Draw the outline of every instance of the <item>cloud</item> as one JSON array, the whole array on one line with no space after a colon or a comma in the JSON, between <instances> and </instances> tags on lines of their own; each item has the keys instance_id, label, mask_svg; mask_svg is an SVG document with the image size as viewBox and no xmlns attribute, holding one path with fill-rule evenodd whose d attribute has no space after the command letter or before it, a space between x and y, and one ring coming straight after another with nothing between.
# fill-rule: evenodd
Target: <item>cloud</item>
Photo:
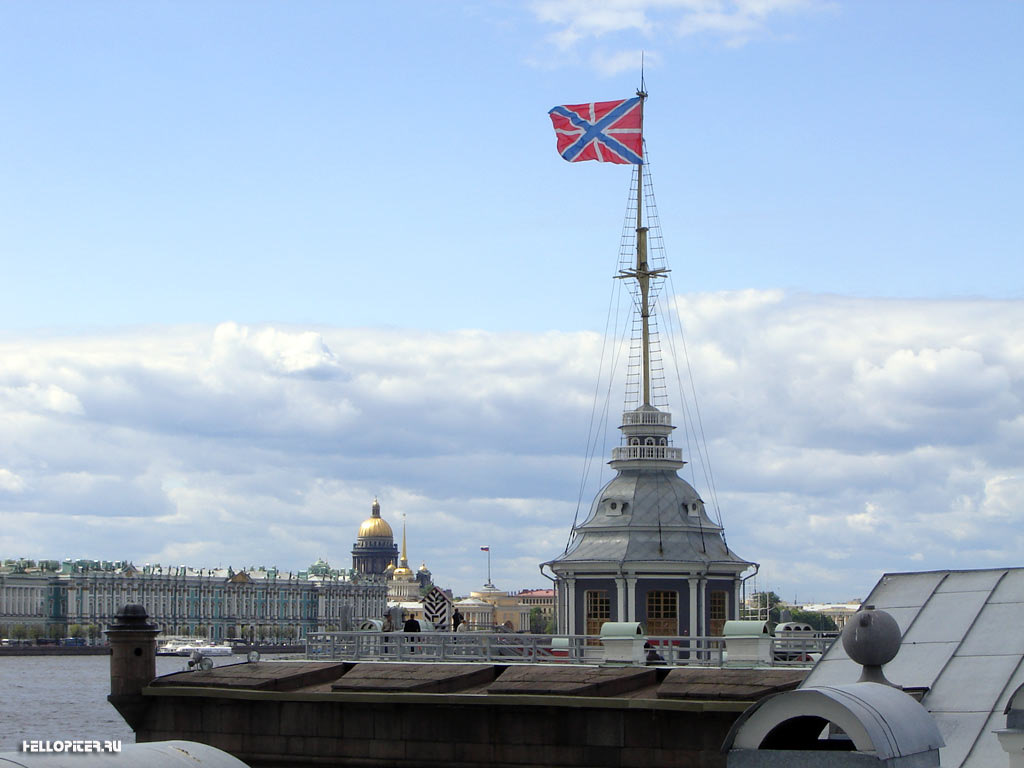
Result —
<instances>
[{"instance_id":1,"label":"cloud","mask_svg":"<svg viewBox=\"0 0 1024 768\"><path fill-rule=\"evenodd\" d=\"M0 340L0 513L0 555L35 557L94 557L203 566L265 564L297 571L319 557L347 566L356 531L376 495L398 536L405 514L411 561L427 563L440 582L464 593L486 580L486 561L478 547L490 544L494 582L511 589L546 585L536 565L562 551L578 506L585 513L599 484L611 476L604 463L616 442L620 392L608 404L612 426L599 433L592 475L580 496L579 487L602 340L593 333L501 333L226 325L211 327L168 327ZM1006 565L1024 560L1024 511L1017 502L1024 487L1024 302L885 300L746 291L679 295L672 304L685 328L707 448L685 427L696 406L680 402L678 382L667 382L680 445L689 463L682 473L724 518L730 547L763 565L759 580L782 595L829 601L863 595L883 571ZM676 369L672 352L681 348L665 341L666 372Z\"/></svg>"},{"instance_id":2,"label":"cloud","mask_svg":"<svg viewBox=\"0 0 1024 768\"><path fill-rule=\"evenodd\" d=\"M651 32L651 22L648 17L649 7L657 4L649 2L632 2L628 0L617 0L592 2L587 0L536 0L530 5L538 21L555 26L559 29L548 38L562 49L570 48L583 39L602 36L629 30Z\"/></svg>"},{"instance_id":3,"label":"cloud","mask_svg":"<svg viewBox=\"0 0 1024 768\"><path fill-rule=\"evenodd\" d=\"M609 52L602 50L594 51L590 56L590 62L592 67L603 76L610 77L622 72L639 71L642 64L647 67L657 67L661 61L661 56L655 52L646 52L640 49Z\"/></svg>"},{"instance_id":4,"label":"cloud","mask_svg":"<svg viewBox=\"0 0 1024 768\"><path fill-rule=\"evenodd\" d=\"M639 37L644 41L641 48L653 53L649 63L658 64L656 47L674 38L708 35L732 47L742 46L754 38L767 34L772 18L788 14L814 12L833 7L834 3L823 0L534 0L530 6L535 18L543 25L554 30L547 35L547 41L564 57L591 43L602 40L606 49L594 52L588 59L600 73L609 75L640 66L638 49L607 50L607 45L614 40Z\"/></svg>"},{"instance_id":5,"label":"cloud","mask_svg":"<svg viewBox=\"0 0 1024 768\"><path fill-rule=\"evenodd\" d=\"M9 493L19 493L25 489L25 482L21 477L7 469L0 468L0 491L5 491Z\"/></svg>"}]
</instances>

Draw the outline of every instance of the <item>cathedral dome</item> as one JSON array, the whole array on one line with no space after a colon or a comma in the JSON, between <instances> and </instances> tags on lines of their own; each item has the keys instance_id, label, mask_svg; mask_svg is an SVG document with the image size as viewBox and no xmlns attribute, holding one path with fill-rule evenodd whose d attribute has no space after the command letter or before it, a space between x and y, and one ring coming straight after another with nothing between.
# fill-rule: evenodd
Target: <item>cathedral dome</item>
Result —
<instances>
[{"instance_id":1,"label":"cathedral dome","mask_svg":"<svg viewBox=\"0 0 1024 768\"><path fill-rule=\"evenodd\" d=\"M384 538L393 539L393 532L391 526L384 520L380 516L380 507L379 503L375 498L372 508L371 517L365 520L360 526L358 533L358 538Z\"/></svg>"},{"instance_id":2,"label":"cathedral dome","mask_svg":"<svg viewBox=\"0 0 1024 768\"><path fill-rule=\"evenodd\" d=\"M359 528L358 538L393 538L393 532L391 527L386 521L379 517L371 517L364 521Z\"/></svg>"}]
</instances>

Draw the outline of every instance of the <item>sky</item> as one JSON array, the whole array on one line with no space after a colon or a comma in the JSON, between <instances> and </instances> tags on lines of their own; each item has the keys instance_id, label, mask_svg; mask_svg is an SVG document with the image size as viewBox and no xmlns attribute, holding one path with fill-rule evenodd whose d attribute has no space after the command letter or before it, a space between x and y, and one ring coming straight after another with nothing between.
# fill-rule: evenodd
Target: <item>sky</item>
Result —
<instances>
[{"instance_id":1,"label":"sky","mask_svg":"<svg viewBox=\"0 0 1024 768\"><path fill-rule=\"evenodd\" d=\"M486 581L486 545L496 586L511 590L549 586L537 565L558 555L609 469L624 373L600 374L619 243L631 169L559 158L547 112L554 105L625 98L639 87L641 51L646 85L645 139L673 279L659 309L682 327L688 360L667 353L669 403L680 426L699 409L708 460L699 462L684 428L676 436L690 462L681 473L708 499L717 498L731 548L760 565L759 585L798 602L863 598L883 572L1024 565L1024 193L1024 3L1014 0L963 2L808 0L558 0L471 2L0 2L0 557L125 559L165 564L304 567L319 557L348 568L355 534L376 495L396 532L406 520L412 566L425 561L439 583L462 595ZM612 413L598 433L595 466L583 483L594 406ZM598 375L612 376L610 406L604 400Z\"/></svg>"}]
</instances>

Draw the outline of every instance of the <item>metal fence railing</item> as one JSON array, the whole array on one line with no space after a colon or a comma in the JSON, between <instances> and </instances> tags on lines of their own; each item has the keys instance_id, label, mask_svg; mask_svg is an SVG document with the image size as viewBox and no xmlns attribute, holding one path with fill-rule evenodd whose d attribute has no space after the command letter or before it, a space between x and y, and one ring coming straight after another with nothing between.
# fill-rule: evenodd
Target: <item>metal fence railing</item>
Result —
<instances>
[{"instance_id":1,"label":"metal fence railing","mask_svg":"<svg viewBox=\"0 0 1024 768\"><path fill-rule=\"evenodd\" d=\"M460 632L428 632L424 633L351 631L310 633L306 640L306 658L312 660L469 662L476 663L553 663L598 664L605 660L604 648L598 637L585 635L558 636L512 633ZM675 637L645 636L644 656L647 663L672 666L722 666L727 657L726 639L721 637ZM834 639L834 635L791 639L776 638L772 642L772 665L807 666L815 662Z\"/></svg>"}]
</instances>

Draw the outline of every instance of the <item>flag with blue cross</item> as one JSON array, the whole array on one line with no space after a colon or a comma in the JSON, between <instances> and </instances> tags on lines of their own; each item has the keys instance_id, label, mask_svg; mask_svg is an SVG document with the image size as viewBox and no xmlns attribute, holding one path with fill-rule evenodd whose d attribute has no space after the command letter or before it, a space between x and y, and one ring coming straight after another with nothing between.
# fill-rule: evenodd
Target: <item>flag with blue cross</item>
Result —
<instances>
[{"instance_id":1,"label":"flag with blue cross","mask_svg":"<svg viewBox=\"0 0 1024 768\"><path fill-rule=\"evenodd\" d=\"M625 100L556 106L548 112L556 133L558 151L566 161L575 162L590 160L623 164L643 164L642 135L642 98L639 96Z\"/></svg>"}]
</instances>

